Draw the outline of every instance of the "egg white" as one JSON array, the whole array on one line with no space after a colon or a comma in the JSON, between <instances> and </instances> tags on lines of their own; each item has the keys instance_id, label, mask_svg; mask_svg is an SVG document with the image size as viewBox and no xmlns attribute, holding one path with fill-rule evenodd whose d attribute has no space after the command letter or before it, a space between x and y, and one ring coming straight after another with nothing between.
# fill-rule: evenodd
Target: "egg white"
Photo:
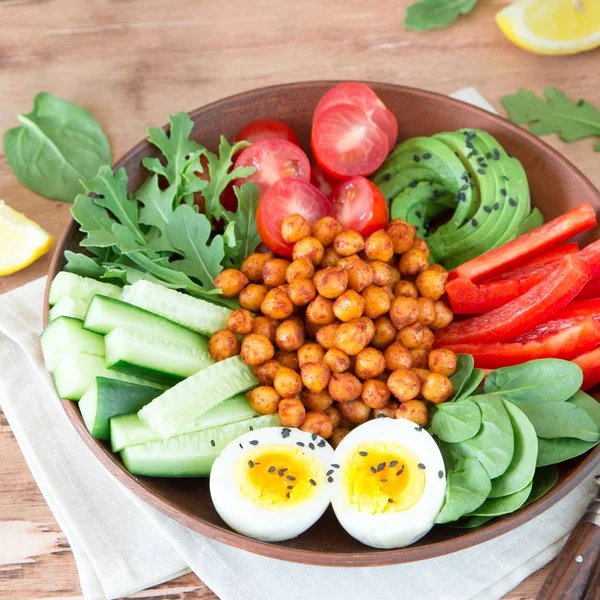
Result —
<instances>
[{"instance_id":1,"label":"egg white","mask_svg":"<svg viewBox=\"0 0 600 600\"><path fill-rule=\"evenodd\" d=\"M322 515L330 504L331 484L327 475L308 498L287 510L269 510L259 506L243 494L234 478L235 467L238 462L258 448L268 446L283 445L301 448L303 452L312 454L321 464L324 474L332 470L333 448L319 436L293 428L271 427L246 433L227 445L213 465L210 476L210 492L215 508L222 519L234 530L244 535L261 541L276 542L287 540L296 537L313 525ZM249 442L259 442L253 445Z\"/></svg>"},{"instance_id":2,"label":"egg white","mask_svg":"<svg viewBox=\"0 0 600 600\"><path fill-rule=\"evenodd\" d=\"M405 547L415 542L425 535L432 527L435 519L443 504L446 485L446 472L440 451L432 437L421 427L406 419L379 418L369 421L356 428L345 437L335 451L333 462L341 466L336 475L332 493L332 506L341 525L351 536L368 546L387 549ZM425 485L420 499L411 507L403 511L371 514L359 511L349 500L342 485L345 458L356 446L366 442L379 442L400 444L412 451L425 466Z\"/></svg>"}]
</instances>

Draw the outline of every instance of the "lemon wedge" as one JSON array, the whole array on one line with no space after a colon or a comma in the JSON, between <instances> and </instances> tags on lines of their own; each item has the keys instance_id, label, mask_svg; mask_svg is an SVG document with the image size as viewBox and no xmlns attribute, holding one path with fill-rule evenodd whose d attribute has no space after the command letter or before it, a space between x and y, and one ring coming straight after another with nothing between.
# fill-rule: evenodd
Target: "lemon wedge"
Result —
<instances>
[{"instance_id":1,"label":"lemon wedge","mask_svg":"<svg viewBox=\"0 0 600 600\"><path fill-rule=\"evenodd\" d=\"M496 14L496 22L507 38L518 46L535 53L551 55L572 54L590 50L600 46L600 0L519 0Z\"/></svg>"},{"instance_id":2,"label":"lemon wedge","mask_svg":"<svg viewBox=\"0 0 600 600\"><path fill-rule=\"evenodd\" d=\"M7 275L25 268L47 252L54 242L54 238L34 222L21 213L8 206L4 201L0 199L0 276Z\"/></svg>"}]
</instances>

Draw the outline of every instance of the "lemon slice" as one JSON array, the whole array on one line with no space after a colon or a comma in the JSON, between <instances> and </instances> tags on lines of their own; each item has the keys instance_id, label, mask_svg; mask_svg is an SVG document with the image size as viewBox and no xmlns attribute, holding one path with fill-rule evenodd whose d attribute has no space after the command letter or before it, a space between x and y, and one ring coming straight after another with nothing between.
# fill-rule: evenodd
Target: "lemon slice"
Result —
<instances>
[{"instance_id":1,"label":"lemon slice","mask_svg":"<svg viewBox=\"0 0 600 600\"><path fill-rule=\"evenodd\" d=\"M47 252L54 242L54 238L34 222L21 213L8 206L4 201L0 199L0 276L10 274L25 268Z\"/></svg>"},{"instance_id":2,"label":"lemon slice","mask_svg":"<svg viewBox=\"0 0 600 600\"><path fill-rule=\"evenodd\" d=\"M573 54L589 50L600 46L600 0L519 0L496 14L496 22L507 38L518 46L535 53L552 55Z\"/></svg>"}]
</instances>

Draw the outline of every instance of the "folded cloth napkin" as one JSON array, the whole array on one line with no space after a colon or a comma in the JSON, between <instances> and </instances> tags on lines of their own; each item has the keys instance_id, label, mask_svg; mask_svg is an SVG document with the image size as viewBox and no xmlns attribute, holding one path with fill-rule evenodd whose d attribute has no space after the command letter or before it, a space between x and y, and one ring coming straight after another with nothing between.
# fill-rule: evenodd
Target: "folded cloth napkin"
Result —
<instances>
[{"instance_id":1,"label":"folded cloth napkin","mask_svg":"<svg viewBox=\"0 0 600 600\"><path fill-rule=\"evenodd\" d=\"M556 556L570 531L582 515L596 488L591 477L554 507L520 528L495 540L448 556L406 565L365 568L333 568L299 565L258 556L221 544L194 532L163 515L137 498L109 475L88 450L64 414L44 365L38 337L42 329L44 277L0 297L0 404L40 489L72 548L85 600L99 600L119 598L192 571L223 600L363 600L368 597L383 600L495 600ZM481 105L484 100L472 89L461 93L461 99Z\"/></svg>"}]
</instances>

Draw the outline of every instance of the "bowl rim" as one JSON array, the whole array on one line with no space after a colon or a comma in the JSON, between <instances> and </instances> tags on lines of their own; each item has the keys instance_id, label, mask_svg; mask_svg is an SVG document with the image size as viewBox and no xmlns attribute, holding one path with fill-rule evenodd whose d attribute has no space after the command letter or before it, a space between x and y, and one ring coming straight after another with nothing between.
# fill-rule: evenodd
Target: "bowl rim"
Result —
<instances>
[{"instance_id":1,"label":"bowl rim","mask_svg":"<svg viewBox=\"0 0 600 600\"><path fill-rule=\"evenodd\" d=\"M130 492L168 517L189 528L210 538L233 547L271 558L310 565L348 567L386 566L419 561L443 556L487 542L511 531L540 515L561 500L600 465L600 445L588 453L579 465L544 496L526 507L479 528L464 531L460 536L423 545L387 550L370 550L363 552L332 552L294 548L273 543L263 542L241 535L227 528L210 523L176 505L156 491L149 488L144 481L126 470L121 461L89 433L74 402L61 399L61 403L69 419L83 442L109 473ZM533 149L549 153L561 162L566 164L597 197L600 206L600 193L586 176L563 155L544 141L499 115L442 94L408 86L364 80L360 81L391 93L402 91L478 114L483 114L503 127L506 131L524 139ZM221 106L242 98L246 100L268 93L316 85L331 87L347 80L308 80L253 89L222 98L188 112L192 119L204 111L217 109ZM76 230L75 221L71 218L59 240L47 275L52 276L62 268L64 251L70 238ZM113 165L113 171L122 167L131 155L150 146L145 137L122 155ZM48 277L44 296L43 325L47 325L49 305L48 300L51 277Z\"/></svg>"}]
</instances>

